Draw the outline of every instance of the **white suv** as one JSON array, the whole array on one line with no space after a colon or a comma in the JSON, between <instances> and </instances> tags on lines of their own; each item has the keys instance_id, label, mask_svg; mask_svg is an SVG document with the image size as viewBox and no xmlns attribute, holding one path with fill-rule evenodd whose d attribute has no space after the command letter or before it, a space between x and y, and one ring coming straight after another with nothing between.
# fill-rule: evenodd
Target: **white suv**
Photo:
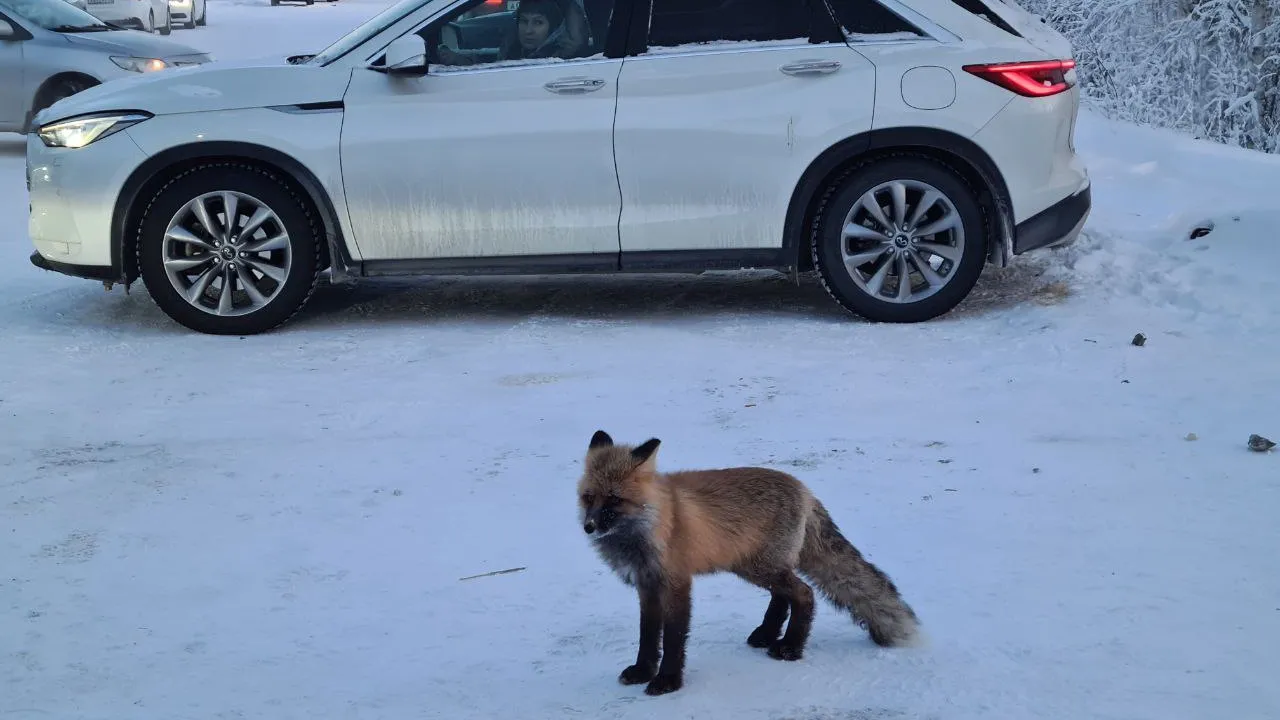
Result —
<instances>
[{"instance_id":1,"label":"white suv","mask_svg":"<svg viewBox=\"0 0 1280 720\"><path fill-rule=\"evenodd\" d=\"M492 13L493 0L402 0L317 55L269 66L211 65L121 80L85 91L41 113L27 144L34 265L111 284L141 278L158 305L177 322L201 332L247 334L274 328L300 310L326 269L334 281L405 274L683 272L746 268L816 271L841 306L872 321L917 322L948 312L969 293L986 263L1004 266L1014 255L1075 240L1091 206L1089 179L1072 145L1079 98L1069 43L1034 16L999 0L520 0Z\"/></svg>"}]
</instances>

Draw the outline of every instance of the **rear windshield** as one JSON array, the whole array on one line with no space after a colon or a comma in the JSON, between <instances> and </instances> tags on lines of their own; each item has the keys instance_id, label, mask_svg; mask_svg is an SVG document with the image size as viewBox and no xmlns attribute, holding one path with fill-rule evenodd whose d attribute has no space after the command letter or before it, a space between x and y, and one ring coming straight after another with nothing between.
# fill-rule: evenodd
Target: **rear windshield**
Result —
<instances>
[{"instance_id":1,"label":"rear windshield","mask_svg":"<svg viewBox=\"0 0 1280 720\"><path fill-rule=\"evenodd\" d=\"M73 32L109 30L110 26L91 15L62 0L0 0L0 8L46 30Z\"/></svg>"},{"instance_id":2,"label":"rear windshield","mask_svg":"<svg viewBox=\"0 0 1280 720\"><path fill-rule=\"evenodd\" d=\"M984 19L1008 33L1017 37L1023 36L1018 32L1001 17L990 9L984 0L951 0L956 4L965 10Z\"/></svg>"}]
</instances>

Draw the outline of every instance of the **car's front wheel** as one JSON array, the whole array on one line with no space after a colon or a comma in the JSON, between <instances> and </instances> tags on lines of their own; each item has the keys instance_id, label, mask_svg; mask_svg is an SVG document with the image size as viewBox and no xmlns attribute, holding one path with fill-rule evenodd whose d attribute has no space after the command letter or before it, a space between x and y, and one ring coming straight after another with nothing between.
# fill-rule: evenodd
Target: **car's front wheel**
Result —
<instances>
[{"instance_id":1,"label":"car's front wheel","mask_svg":"<svg viewBox=\"0 0 1280 720\"><path fill-rule=\"evenodd\" d=\"M957 171L940 162L920 155L896 155L856 165L831 185L823 199L811 239L811 255L825 287L844 308L873 322L913 323L929 320L953 310L973 289L985 263L986 248L984 215L975 190Z\"/></svg>"},{"instance_id":2,"label":"car's front wheel","mask_svg":"<svg viewBox=\"0 0 1280 720\"><path fill-rule=\"evenodd\" d=\"M312 209L287 183L275 175L259 168L229 163L199 166L170 180L151 197L138 227L138 263L144 284L159 307L174 320L191 329L204 333L246 335L267 331L287 321L306 304L318 281L322 233Z\"/></svg>"}]
</instances>

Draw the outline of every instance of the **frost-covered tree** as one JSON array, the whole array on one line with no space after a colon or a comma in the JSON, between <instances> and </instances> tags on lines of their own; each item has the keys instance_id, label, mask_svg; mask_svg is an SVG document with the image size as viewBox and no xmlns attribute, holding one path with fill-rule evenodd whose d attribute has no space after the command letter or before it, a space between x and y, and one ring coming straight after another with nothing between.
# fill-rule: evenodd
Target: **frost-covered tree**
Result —
<instances>
[{"instance_id":1,"label":"frost-covered tree","mask_svg":"<svg viewBox=\"0 0 1280 720\"><path fill-rule=\"evenodd\" d=\"M1025 8L1042 16L1073 42L1086 101L1108 116L1187 131L1197 136L1271 152L1280 152L1280 0L1015 0Z\"/></svg>"}]
</instances>

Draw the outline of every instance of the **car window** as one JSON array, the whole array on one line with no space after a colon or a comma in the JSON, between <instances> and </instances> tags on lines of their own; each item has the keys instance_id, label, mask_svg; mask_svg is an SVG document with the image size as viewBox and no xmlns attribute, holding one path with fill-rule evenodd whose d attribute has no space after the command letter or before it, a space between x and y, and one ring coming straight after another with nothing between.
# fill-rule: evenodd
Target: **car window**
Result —
<instances>
[{"instance_id":1,"label":"car window","mask_svg":"<svg viewBox=\"0 0 1280 720\"><path fill-rule=\"evenodd\" d=\"M62 0L0 0L0 8L46 30L54 30L72 32L84 30L107 30L109 26L90 14Z\"/></svg>"},{"instance_id":2,"label":"car window","mask_svg":"<svg viewBox=\"0 0 1280 720\"><path fill-rule=\"evenodd\" d=\"M514 64L542 64L602 56L615 0L478 0L462 7L447 17L434 21L418 32L427 44L431 72L436 73L481 67L492 67Z\"/></svg>"},{"instance_id":3,"label":"car window","mask_svg":"<svg viewBox=\"0 0 1280 720\"><path fill-rule=\"evenodd\" d=\"M814 10L814 4L803 0L653 0L648 47L678 47L696 44L734 42L806 41L811 38L820 18Z\"/></svg>"},{"instance_id":4,"label":"car window","mask_svg":"<svg viewBox=\"0 0 1280 720\"><path fill-rule=\"evenodd\" d=\"M1022 37L1022 35L998 14L994 12L981 0L952 0L956 5L998 27L1008 33L1016 37Z\"/></svg>"},{"instance_id":5,"label":"car window","mask_svg":"<svg viewBox=\"0 0 1280 720\"><path fill-rule=\"evenodd\" d=\"M889 37L915 38L925 36L920 30L876 0L828 0L838 21L848 37L852 39L863 39L874 40Z\"/></svg>"}]
</instances>

